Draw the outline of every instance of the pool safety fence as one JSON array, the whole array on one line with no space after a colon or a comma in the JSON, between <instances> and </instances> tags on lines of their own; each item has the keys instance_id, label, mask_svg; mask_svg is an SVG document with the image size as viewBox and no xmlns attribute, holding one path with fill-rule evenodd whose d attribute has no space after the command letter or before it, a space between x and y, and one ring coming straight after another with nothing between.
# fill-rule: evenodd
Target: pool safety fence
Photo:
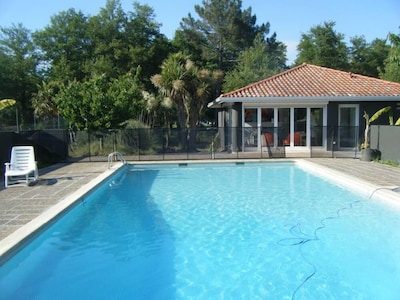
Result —
<instances>
[{"instance_id":1,"label":"pool safety fence","mask_svg":"<svg viewBox=\"0 0 400 300\"><path fill-rule=\"evenodd\" d=\"M357 157L359 153L360 139L361 134L358 127L310 127L306 131L296 130L284 126L280 127L260 127L230 128L207 127L183 129L171 128L164 128L116 129L99 131L75 130L42 130L11 132L1 132L0 156L3 162L9 160L9 149L15 145L34 145L37 161L44 163L88 161L107 161L109 153L118 152L128 161L187 160L230 159L254 159L310 157Z\"/></svg>"}]
</instances>

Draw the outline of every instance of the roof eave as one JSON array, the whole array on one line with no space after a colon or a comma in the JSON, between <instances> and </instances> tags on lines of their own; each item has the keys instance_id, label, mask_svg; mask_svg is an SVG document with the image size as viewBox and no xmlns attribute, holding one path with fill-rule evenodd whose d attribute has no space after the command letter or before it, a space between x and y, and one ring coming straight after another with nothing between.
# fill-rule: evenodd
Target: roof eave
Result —
<instances>
[{"instance_id":1,"label":"roof eave","mask_svg":"<svg viewBox=\"0 0 400 300\"><path fill-rule=\"evenodd\" d=\"M357 95L351 96L328 96L306 97L219 97L215 100L207 105L209 109L210 108L215 108L226 103L240 102L245 103L274 103L279 102L280 104L291 103L300 103L304 104L318 102L318 103L325 102L342 102L366 101L370 102L377 101L400 101L400 95L388 96L361 96Z\"/></svg>"}]
</instances>

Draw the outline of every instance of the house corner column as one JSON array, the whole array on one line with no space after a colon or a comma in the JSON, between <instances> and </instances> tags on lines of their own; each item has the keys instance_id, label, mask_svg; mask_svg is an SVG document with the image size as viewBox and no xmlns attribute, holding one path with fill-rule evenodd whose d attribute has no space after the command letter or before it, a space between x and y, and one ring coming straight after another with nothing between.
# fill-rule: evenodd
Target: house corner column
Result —
<instances>
[{"instance_id":1,"label":"house corner column","mask_svg":"<svg viewBox=\"0 0 400 300\"><path fill-rule=\"evenodd\" d=\"M220 144L220 148L222 149L226 149L225 142L225 109L221 106L218 110L218 132Z\"/></svg>"},{"instance_id":2,"label":"house corner column","mask_svg":"<svg viewBox=\"0 0 400 300\"><path fill-rule=\"evenodd\" d=\"M236 103L232 106L231 111L231 138L232 136L231 143L231 149L229 149L233 152L237 152L239 150L238 145L238 136L237 136L239 125L239 112L241 107L240 104Z\"/></svg>"}]
</instances>

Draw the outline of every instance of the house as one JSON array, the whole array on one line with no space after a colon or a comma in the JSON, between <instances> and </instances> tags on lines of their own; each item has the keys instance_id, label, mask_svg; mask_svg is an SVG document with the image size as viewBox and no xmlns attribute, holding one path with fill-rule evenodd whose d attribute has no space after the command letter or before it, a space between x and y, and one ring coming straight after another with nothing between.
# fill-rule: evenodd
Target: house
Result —
<instances>
[{"instance_id":1,"label":"house","mask_svg":"<svg viewBox=\"0 0 400 300\"><path fill-rule=\"evenodd\" d=\"M219 135L222 147L229 151L269 151L273 149L284 149L286 154L302 152L306 155L310 153L311 149L325 151L335 150L348 151L357 151L362 140L365 121L363 117L364 111L371 115L380 108L390 105L395 118L400 116L400 83L396 83L351 73L305 63L268 78L222 95L209 104L208 107L218 109L218 126L220 130ZM388 124L388 117L381 117L375 124Z\"/></svg>"}]
</instances>

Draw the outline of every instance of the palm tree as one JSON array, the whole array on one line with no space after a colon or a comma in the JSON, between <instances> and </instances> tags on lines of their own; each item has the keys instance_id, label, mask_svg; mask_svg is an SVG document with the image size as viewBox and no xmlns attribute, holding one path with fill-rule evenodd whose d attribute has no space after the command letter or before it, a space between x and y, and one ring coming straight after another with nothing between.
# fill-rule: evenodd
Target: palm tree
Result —
<instances>
[{"instance_id":1,"label":"palm tree","mask_svg":"<svg viewBox=\"0 0 400 300\"><path fill-rule=\"evenodd\" d=\"M169 56L163 63L161 67L161 73L156 75L152 76L151 81L158 90L164 97L168 97L175 106L177 110L177 116L179 127L182 128L192 129L196 127L200 119L203 110L207 102L210 101L211 91L213 91L217 82L221 80L222 77L220 73L207 70L201 70L191 61L189 57L181 52L179 52ZM194 141L195 135L190 135L190 141Z\"/></svg>"},{"instance_id":2,"label":"palm tree","mask_svg":"<svg viewBox=\"0 0 400 300\"><path fill-rule=\"evenodd\" d=\"M46 82L43 81L41 86L38 85L38 91L33 97L32 103L34 108L34 113L36 117L44 119L52 118L57 117L58 113L57 107L54 101L54 97L55 98L60 89L60 84L54 81Z\"/></svg>"},{"instance_id":3,"label":"palm tree","mask_svg":"<svg viewBox=\"0 0 400 300\"><path fill-rule=\"evenodd\" d=\"M187 57L181 53L177 53L169 56L163 63L161 67L161 73L156 75L152 76L151 80L153 84L158 90L161 95L168 98L173 102L177 109L178 115L177 114L178 123L181 128L186 128L186 119L187 119L184 102L187 97L187 92L185 84L185 78L187 81L188 77L186 67L186 63Z\"/></svg>"}]
</instances>

